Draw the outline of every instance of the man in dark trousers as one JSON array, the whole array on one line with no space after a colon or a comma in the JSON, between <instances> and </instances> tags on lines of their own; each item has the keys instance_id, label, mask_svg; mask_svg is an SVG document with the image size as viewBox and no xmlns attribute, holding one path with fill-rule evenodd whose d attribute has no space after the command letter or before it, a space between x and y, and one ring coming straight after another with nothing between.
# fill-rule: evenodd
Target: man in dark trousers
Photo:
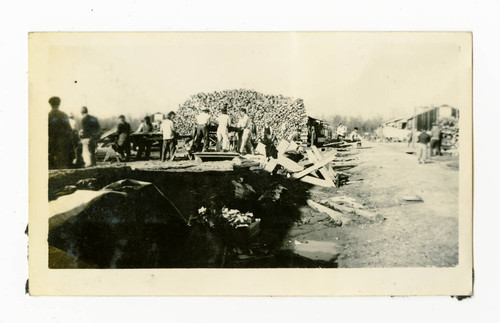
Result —
<instances>
[{"instance_id":1,"label":"man in dark trousers","mask_svg":"<svg viewBox=\"0 0 500 323\"><path fill-rule=\"evenodd\" d=\"M73 137L71 128L68 117L65 113L59 110L60 103L61 101L59 97L51 97L48 101L52 109L49 113L48 116L49 154L49 169L56 169L67 168L71 166L72 143Z\"/></svg>"},{"instance_id":2,"label":"man in dark trousers","mask_svg":"<svg viewBox=\"0 0 500 323\"><path fill-rule=\"evenodd\" d=\"M85 106L81 108L81 113L82 117L81 122L80 135L82 146L82 155L85 167L95 166L96 162L95 153L97 141L99 136L100 128L97 118L94 117L88 114L88 110Z\"/></svg>"},{"instance_id":3,"label":"man in dark trousers","mask_svg":"<svg viewBox=\"0 0 500 323\"><path fill-rule=\"evenodd\" d=\"M419 164L425 164L427 159L427 148L429 143L431 139L431 136L424 130L418 135L417 140L416 149L417 147L417 155Z\"/></svg>"},{"instance_id":4,"label":"man in dark trousers","mask_svg":"<svg viewBox=\"0 0 500 323\"><path fill-rule=\"evenodd\" d=\"M143 152L145 152L145 159L149 161L151 151L151 147L152 143L147 137L142 137L139 142L138 145L138 151L136 157L137 160L141 160ZM140 125L136 132L137 133L145 134L153 132L153 126L151 122L151 118L148 116L146 116Z\"/></svg>"},{"instance_id":5,"label":"man in dark trousers","mask_svg":"<svg viewBox=\"0 0 500 323\"><path fill-rule=\"evenodd\" d=\"M125 162L129 161L130 157L131 150L130 143L130 135L131 129L130 125L126 120L124 115L120 115L118 119L117 130L118 139L117 140L117 151L120 157L120 160Z\"/></svg>"},{"instance_id":6,"label":"man in dark trousers","mask_svg":"<svg viewBox=\"0 0 500 323\"><path fill-rule=\"evenodd\" d=\"M163 121L161 125L161 129L163 137L163 143L162 148L161 159L163 162L167 159L173 162L175 155L175 144L176 136L175 127L173 121L174 115L176 114L172 111L167 114L167 118Z\"/></svg>"},{"instance_id":7,"label":"man in dark trousers","mask_svg":"<svg viewBox=\"0 0 500 323\"><path fill-rule=\"evenodd\" d=\"M442 156L441 147L441 130L437 123L433 123L433 126L431 130L431 139L430 144L431 152L431 156L439 154L441 156Z\"/></svg>"},{"instance_id":8,"label":"man in dark trousers","mask_svg":"<svg viewBox=\"0 0 500 323\"><path fill-rule=\"evenodd\" d=\"M268 122L265 122L263 127L261 131L261 142L265 145L266 155L267 159L273 158L276 159L277 157L277 150L274 143L276 139L276 137L273 130L269 124Z\"/></svg>"},{"instance_id":9,"label":"man in dark trousers","mask_svg":"<svg viewBox=\"0 0 500 323\"><path fill-rule=\"evenodd\" d=\"M209 146L208 131L208 126L210 122L210 116L208 108L204 108L200 114L196 118L197 123L195 136L194 143L195 149L199 149L201 146L201 142L203 139L203 145L202 152L207 151Z\"/></svg>"}]
</instances>

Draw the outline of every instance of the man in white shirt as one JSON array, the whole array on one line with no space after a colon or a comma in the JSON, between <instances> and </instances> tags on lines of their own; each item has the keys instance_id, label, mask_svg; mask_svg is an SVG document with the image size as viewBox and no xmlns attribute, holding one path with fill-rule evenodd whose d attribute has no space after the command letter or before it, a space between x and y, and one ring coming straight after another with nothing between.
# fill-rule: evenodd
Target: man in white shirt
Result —
<instances>
[{"instance_id":1,"label":"man in white shirt","mask_svg":"<svg viewBox=\"0 0 500 323\"><path fill-rule=\"evenodd\" d=\"M346 126L341 123L339 123L339 125L337 129L337 134L340 140L345 138L347 133L347 129Z\"/></svg>"},{"instance_id":2,"label":"man in white shirt","mask_svg":"<svg viewBox=\"0 0 500 323\"><path fill-rule=\"evenodd\" d=\"M202 111L196 118L197 123L196 130L194 138L194 145L192 146L200 147L201 145L201 141L203 138L203 147L202 151L206 151L207 150L209 146L208 133L208 126L210 122L209 108L204 108Z\"/></svg>"},{"instance_id":3,"label":"man in white shirt","mask_svg":"<svg viewBox=\"0 0 500 323\"><path fill-rule=\"evenodd\" d=\"M229 132L228 134L230 123L231 123L230 118L227 111L227 103L225 103L223 109L222 107L221 113L218 117L217 122L218 120L217 139L218 141L217 146L217 150L220 151L220 147L222 144L222 150L226 153L229 149Z\"/></svg>"},{"instance_id":4,"label":"man in white shirt","mask_svg":"<svg viewBox=\"0 0 500 323\"><path fill-rule=\"evenodd\" d=\"M175 153L175 130L173 120L172 120L175 115L173 111L168 113L167 118L162 122L161 127L161 131L163 135L163 141L161 159L163 162L167 159L173 162Z\"/></svg>"},{"instance_id":5,"label":"man in white shirt","mask_svg":"<svg viewBox=\"0 0 500 323\"><path fill-rule=\"evenodd\" d=\"M361 140L358 133L358 129L356 126L353 131L350 133L349 138L352 141L359 141Z\"/></svg>"},{"instance_id":6,"label":"man in white shirt","mask_svg":"<svg viewBox=\"0 0 500 323\"><path fill-rule=\"evenodd\" d=\"M240 154L244 154L246 149L250 153L254 154L254 149L250 141L250 135L252 128L252 121L248 115L246 109L244 108L239 109L243 112L243 116L240 120L239 124L239 128L242 129L242 135L241 137L239 150Z\"/></svg>"}]
</instances>

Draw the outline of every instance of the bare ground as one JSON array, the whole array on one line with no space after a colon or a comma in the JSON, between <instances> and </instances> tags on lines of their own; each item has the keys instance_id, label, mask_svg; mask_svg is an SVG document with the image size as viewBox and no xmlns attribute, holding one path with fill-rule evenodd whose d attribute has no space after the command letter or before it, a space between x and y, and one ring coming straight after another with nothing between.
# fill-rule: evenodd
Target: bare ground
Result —
<instances>
[{"instance_id":1,"label":"bare ground","mask_svg":"<svg viewBox=\"0 0 500 323\"><path fill-rule=\"evenodd\" d=\"M386 219L382 222L356 221L340 227L332 226L324 215L304 206L302 221L294 226L289 233L289 242L312 240L334 241L344 248L338 260L339 268L384 267L446 267L458 265L458 158L450 155L432 157L428 164L422 165L417 163L416 156L408 153L412 149L401 143L373 143L370 148L355 150L358 166L344 172L351 174L351 181L361 180L339 188L313 188L310 196L317 201L337 195L349 196L364 204L367 209L380 214ZM420 196L424 202L407 202L402 198L415 195Z\"/></svg>"}]
</instances>

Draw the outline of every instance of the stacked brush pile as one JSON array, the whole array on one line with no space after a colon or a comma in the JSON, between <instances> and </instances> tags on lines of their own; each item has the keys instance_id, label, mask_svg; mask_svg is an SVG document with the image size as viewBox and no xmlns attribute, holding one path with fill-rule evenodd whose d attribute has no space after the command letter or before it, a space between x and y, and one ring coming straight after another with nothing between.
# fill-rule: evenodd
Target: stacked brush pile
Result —
<instances>
[{"instance_id":1,"label":"stacked brush pile","mask_svg":"<svg viewBox=\"0 0 500 323\"><path fill-rule=\"evenodd\" d=\"M240 89L234 90L217 91L209 93L200 93L192 96L180 106L177 112L176 124L178 131L181 135L189 135L192 131L195 124L195 116L200 113L203 108L208 108L209 112L212 117L212 124L216 120L224 104L228 103L228 114L230 115L233 125L236 125L240 115L240 108L247 108L248 113L256 125L259 132L267 121L272 128L278 140L285 138L291 135L296 127L302 127L306 125L307 120L307 116L303 100L287 97L280 95L267 95L251 90Z\"/></svg>"}]
</instances>

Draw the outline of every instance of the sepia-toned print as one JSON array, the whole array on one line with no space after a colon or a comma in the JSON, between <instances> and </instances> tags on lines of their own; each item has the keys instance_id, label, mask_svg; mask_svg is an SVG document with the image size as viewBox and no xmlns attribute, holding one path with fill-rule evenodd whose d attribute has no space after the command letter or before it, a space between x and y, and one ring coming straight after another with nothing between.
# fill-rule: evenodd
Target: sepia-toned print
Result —
<instances>
[{"instance_id":1,"label":"sepia-toned print","mask_svg":"<svg viewBox=\"0 0 500 323\"><path fill-rule=\"evenodd\" d=\"M34 294L239 295L415 295L468 294L472 292L472 105L472 46L470 33L298 33L31 33L29 39L30 169L30 280L35 280ZM56 282L57 290L36 280L37 276ZM182 278L191 282L174 286L165 284ZM158 274L158 285L144 282ZM70 281L80 276L86 287ZM295 282L288 289L286 281Z\"/></svg>"}]
</instances>

